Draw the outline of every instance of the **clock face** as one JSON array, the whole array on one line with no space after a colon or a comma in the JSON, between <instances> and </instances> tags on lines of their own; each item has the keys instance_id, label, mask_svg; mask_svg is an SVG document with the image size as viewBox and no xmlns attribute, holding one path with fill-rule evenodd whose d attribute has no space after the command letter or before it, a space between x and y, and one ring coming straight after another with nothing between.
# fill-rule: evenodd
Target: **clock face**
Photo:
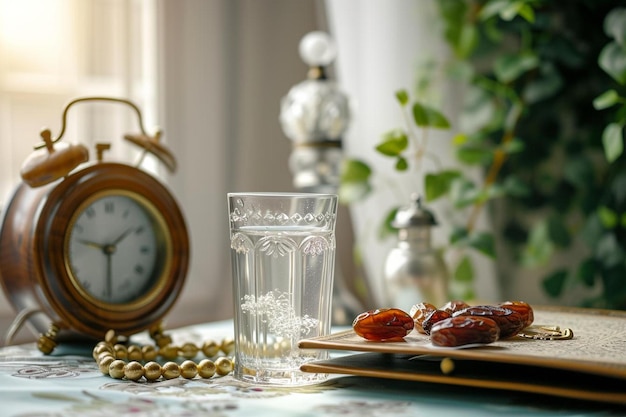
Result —
<instances>
[{"instance_id":1,"label":"clock face","mask_svg":"<svg viewBox=\"0 0 626 417\"><path fill-rule=\"evenodd\" d=\"M166 257L163 221L155 207L136 194L119 191L110 191L94 196L81 204L69 225L66 241L66 266L71 279L81 292L101 303L120 305L134 302L144 297L158 284L163 268L163 261Z\"/></svg>"}]
</instances>

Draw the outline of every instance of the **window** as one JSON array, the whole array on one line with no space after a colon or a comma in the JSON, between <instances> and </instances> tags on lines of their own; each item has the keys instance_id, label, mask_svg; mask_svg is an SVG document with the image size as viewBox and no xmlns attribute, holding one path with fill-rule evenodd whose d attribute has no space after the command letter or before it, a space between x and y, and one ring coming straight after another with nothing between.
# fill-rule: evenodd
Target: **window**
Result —
<instances>
[{"instance_id":1,"label":"window","mask_svg":"<svg viewBox=\"0 0 626 417\"><path fill-rule=\"evenodd\" d=\"M83 96L108 96L129 98L142 108L147 129L155 122L156 68L155 2L151 0L26 0L22 1L0 0L0 146L0 208L4 203L19 180L20 165L40 141L39 132L42 127L50 128L54 138L60 132L62 111L68 100ZM136 116L121 106L95 104L73 107L68 114L68 127L62 141L85 143L92 151L96 141L112 142L111 158L129 158L129 148L120 138L128 131L137 131Z\"/></svg>"},{"instance_id":2,"label":"window","mask_svg":"<svg viewBox=\"0 0 626 417\"><path fill-rule=\"evenodd\" d=\"M151 0L0 0L0 211L20 180L19 174L21 165L41 140L39 135L42 128L49 128L54 138L60 133L62 112L66 104L74 98L89 96L107 96L128 98L141 108L146 129L150 130L155 122L156 110L156 2ZM79 142L88 146L92 161L95 156L95 142L110 142L112 146L108 157L129 161L135 151L122 138L125 133L138 131L137 116L125 106L114 104L86 103L72 107L68 113L67 128L62 140L70 143ZM9 305L0 294L0 316L8 317L0 323L0 329L4 331L6 322L13 314Z\"/></svg>"}]
</instances>

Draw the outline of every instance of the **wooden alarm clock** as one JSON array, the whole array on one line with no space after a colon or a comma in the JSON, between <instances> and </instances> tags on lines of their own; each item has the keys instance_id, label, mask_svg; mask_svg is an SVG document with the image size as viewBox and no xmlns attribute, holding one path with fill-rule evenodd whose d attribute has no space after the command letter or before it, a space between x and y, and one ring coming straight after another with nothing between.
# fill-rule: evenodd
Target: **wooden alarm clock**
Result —
<instances>
[{"instance_id":1,"label":"wooden alarm clock","mask_svg":"<svg viewBox=\"0 0 626 417\"><path fill-rule=\"evenodd\" d=\"M144 131L140 109L128 100L105 97L86 97L71 101L63 111L61 134L53 139L48 129L40 133L44 142L25 162L21 171L22 180L5 207L0 225L0 281L7 297L17 312L16 321L28 321L40 334L38 346L43 353L50 353L61 339L101 339L110 328L122 335L130 335L141 331L160 327L162 318L170 309L181 292L186 277L190 253L188 231L182 211L173 195L159 180L140 168L145 153L152 153L171 171L176 170L176 161L172 154L160 141L160 131L151 137ZM87 101L102 101L126 104L136 111L141 129L141 135L125 135L125 139L143 150L142 157L136 165L105 161L104 155L110 144L97 144L95 161L90 161L86 146L58 144L64 133L68 111L72 105Z\"/></svg>"}]
</instances>

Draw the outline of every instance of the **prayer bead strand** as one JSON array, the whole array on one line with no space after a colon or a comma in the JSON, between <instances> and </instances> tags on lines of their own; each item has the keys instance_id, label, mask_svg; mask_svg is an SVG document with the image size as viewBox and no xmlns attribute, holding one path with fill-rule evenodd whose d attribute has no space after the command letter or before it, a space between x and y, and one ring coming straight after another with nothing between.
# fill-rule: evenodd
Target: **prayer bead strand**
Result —
<instances>
[{"instance_id":1,"label":"prayer bead strand","mask_svg":"<svg viewBox=\"0 0 626 417\"><path fill-rule=\"evenodd\" d=\"M192 379L198 376L207 379L212 377L216 374L222 376L228 375L233 369L233 360L226 356L222 356L212 360L220 351L227 355L231 354L234 347L233 339L224 339L221 344L211 341L207 341L200 347L192 343L186 343L181 346L173 346L171 338L160 333L152 334L157 346L149 345L125 345L117 342L118 337L111 331L106 334L105 340L97 343L93 350L93 357L102 373L116 379L125 379L133 381L138 381L143 378L147 381L155 381L161 378L168 380L180 377L187 379ZM206 358L197 363L192 360L201 352ZM167 361L162 365L155 361L159 356ZM183 358L182 364L174 361L178 358Z\"/></svg>"}]
</instances>

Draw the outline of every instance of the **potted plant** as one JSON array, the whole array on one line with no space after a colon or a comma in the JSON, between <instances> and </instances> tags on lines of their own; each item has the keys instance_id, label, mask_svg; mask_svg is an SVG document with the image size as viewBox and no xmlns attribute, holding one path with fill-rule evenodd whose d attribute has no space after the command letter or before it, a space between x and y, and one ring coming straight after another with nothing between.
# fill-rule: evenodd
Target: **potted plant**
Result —
<instances>
[{"instance_id":1,"label":"potted plant","mask_svg":"<svg viewBox=\"0 0 626 417\"><path fill-rule=\"evenodd\" d=\"M464 110L456 129L448 136L454 145L460 168L445 167L424 176L426 202L447 198L463 220L454 226L446 250L461 252L450 266L454 278L463 290L451 296L471 297L474 271L467 251L476 250L491 257L497 265L505 292L514 295L516 286L538 285L549 300L562 303L608 308L626 309L626 156L623 150L624 126L626 122L626 9L613 0L559 2L555 0L441 0L437 2L443 25L442 34L454 52L454 59L441 65L446 75L464 83ZM400 106L410 116L404 129L384 135L376 151L394 159L396 171L404 171L425 155L410 144L412 129L450 128L445 116L424 102L411 102L408 92L401 90L395 94ZM344 202L366 197L371 190L372 169L365 160L347 160L342 185ZM495 224L492 231L479 230L474 219L485 210ZM484 172L482 183L469 178L464 168L479 166ZM381 214L381 223L386 226L394 213Z\"/></svg>"}]
</instances>

